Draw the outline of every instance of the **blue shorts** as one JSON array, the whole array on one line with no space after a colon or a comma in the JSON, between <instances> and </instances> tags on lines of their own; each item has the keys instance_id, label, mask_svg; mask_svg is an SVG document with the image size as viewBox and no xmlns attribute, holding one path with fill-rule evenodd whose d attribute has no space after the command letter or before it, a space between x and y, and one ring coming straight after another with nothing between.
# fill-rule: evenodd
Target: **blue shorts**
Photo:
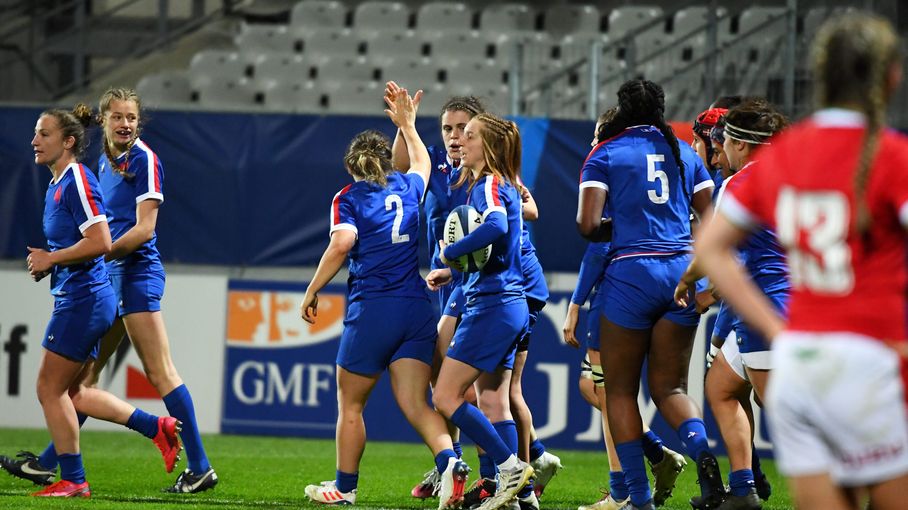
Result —
<instances>
[{"instance_id":1,"label":"blue shorts","mask_svg":"<svg viewBox=\"0 0 908 510\"><path fill-rule=\"evenodd\" d=\"M676 286L691 260L691 255L686 253L671 256L649 257L631 257L614 261L607 267L601 290L604 295L602 312L610 322L628 329L651 329L659 319L664 318L683 326L696 326L699 322L700 317L693 302L683 309L674 302L673 297Z\"/></svg>"},{"instance_id":2,"label":"blue shorts","mask_svg":"<svg viewBox=\"0 0 908 510\"><path fill-rule=\"evenodd\" d=\"M140 312L155 312L161 310L160 302L163 296L165 284L165 275L162 270L149 273L127 274L111 274L110 279L117 297L118 314L122 317L128 314Z\"/></svg>"},{"instance_id":3,"label":"blue shorts","mask_svg":"<svg viewBox=\"0 0 908 510\"><path fill-rule=\"evenodd\" d=\"M101 338L110 328L116 316L116 297L111 285L105 285L98 290L83 296L73 298L59 297L55 299L53 312L47 326L42 346L46 349L74 361L83 362L90 358L97 358Z\"/></svg>"},{"instance_id":4,"label":"blue shorts","mask_svg":"<svg viewBox=\"0 0 908 510\"><path fill-rule=\"evenodd\" d=\"M525 299L518 299L502 305L481 309L469 309L465 312L446 355L485 372L493 372L500 366L512 370L517 342L526 334L529 318L529 310Z\"/></svg>"},{"instance_id":5,"label":"blue shorts","mask_svg":"<svg viewBox=\"0 0 908 510\"><path fill-rule=\"evenodd\" d=\"M437 334L435 316L431 302L427 299L410 297L388 297L353 301L348 306L335 364L351 372L363 375L372 375L380 373L396 360L403 358L412 358L431 366L433 358Z\"/></svg>"},{"instance_id":6,"label":"blue shorts","mask_svg":"<svg viewBox=\"0 0 908 510\"><path fill-rule=\"evenodd\" d=\"M587 317L587 333L584 338L585 340L585 345L582 344L584 355L588 349L596 351L600 351L600 320L602 313L602 308L603 294L600 289L596 289L590 299L590 308Z\"/></svg>"},{"instance_id":7,"label":"blue shorts","mask_svg":"<svg viewBox=\"0 0 908 510\"><path fill-rule=\"evenodd\" d=\"M546 301L541 301L537 299L528 297L527 301L529 312L528 326L525 334L518 343L517 348L517 352L523 352L528 350L531 334L542 310L546 305Z\"/></svg>"},{"instance_id":8,"label":"blue shorts","mask_svg":"<svg viewBox=\"0 0 908 510\"><path fill-rule=\"evenodd\" d=\"M756 331L751 329L736 315L734 317L733 328L737 335L737 341L741 354L748 353L770 351L770 346L764 337ZM787 308L789 294L790 290L786 287L778 290L766 292L765 295L771 302L777 311L784 315Z\"/></svg>"},{"instance_id":9,"label":"blue shorts","mask_svg":"<svg viewBox=\"0 0 908 510\"><path fill-rule=\"evenodd\" d=\"M458 285L451 290L446 304L443 306L442 315L459 318L462 316L465 310L466 302L465 295L463 289L463 285ZM444 288L450 287L449 285Z\"/></svg>"}]
</instances>

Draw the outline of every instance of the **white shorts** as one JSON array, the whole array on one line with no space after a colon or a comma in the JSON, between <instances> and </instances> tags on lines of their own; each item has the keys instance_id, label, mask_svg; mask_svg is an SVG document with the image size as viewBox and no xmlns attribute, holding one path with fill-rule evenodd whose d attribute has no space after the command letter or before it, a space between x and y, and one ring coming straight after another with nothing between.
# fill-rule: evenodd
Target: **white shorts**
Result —
<instances>
[{"instance_id":1,"label":"white shorts","mask_svg":"<svg viewBox=\"0 0 908 510\"><path fill-rule=\"evenodd\" d=\"M748 379L744 367L741 353L739 351L736 332L732 330L723 344L721 351L728 364L729 364L736 375L747 382Z\"/></svg>"},{"instance_id":2,"label":"white shorts","mask_svg":"<svg viewBox=\"0 0 908 510\"><path fill-rule=\"evenodd\" d=\"M841 486L863 486L892 479L908 472L908 419L898 354L880 342L854 333L827 333L783 332L773 342L772 357L773 371L768 384L766 403L780 472L788 476L805 476L826 473Z\"/></svg>"},{"instance_id":3,"label":"white shorts","mask_svg":"<svg viewBox=\"0 0 908 510\"><path fill-rule=\"evenodd\" d=\"M741 357L743 366L755 370L769 370L772 368L771 355L771 351L767 350L768 351L760 351L745 353L741 353Z\"/></svg>"}]
</instances>

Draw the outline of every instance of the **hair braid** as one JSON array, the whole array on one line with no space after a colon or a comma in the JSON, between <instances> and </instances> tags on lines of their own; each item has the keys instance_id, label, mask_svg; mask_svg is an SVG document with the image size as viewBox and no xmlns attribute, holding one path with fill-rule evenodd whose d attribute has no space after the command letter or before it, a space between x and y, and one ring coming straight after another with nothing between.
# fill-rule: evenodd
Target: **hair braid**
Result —
<instances>
[{"instance_id":1,"label":"hair braid","mask_svg":"<svg viewBox=\"0 0 908 510\"><path fill-rule=\"evenodd\" d=\"M483 112L475 116L474 120L483 124L478 134L482 140L485 166L484 173L489 173L517 187L517 181L520 174L521 162L521 142L519 130L515 123L487 112ZM460 177L454 187L461 186L470 179L469 189L475 184L476 180L472 179L472 172L461 172Z\"/></svg>"},{"instance_id":2,"label":"hair braid","mask_svg":"<svg viewBox=\"0 0 908 510\"><path fill-rule=\"evenodd\" d=\"M815 78L815 99L819 107L859 105L866 117L866 128L856 170L853 179L856 206L855 215L855 229L862 234L866 233L872 221L872 216L867 203L866 192L872 168L872 163L880 144L887 101L886 79L890 66L897 61L899 52L898 39L889 22L877 16L863 13L850 13L829 21L822 26L813 43L812 56ZM842 79L843 73L849 77L846 81Z\"/></svg>"},{"instance_id":3,"label":"hair braid","mask_svg":"<svg viewBox=\"0 0 908 510\"><path fill-rule=\"evenodd\" d=\"M141 129L141 99L137 92L133 89L122 87L111 87L104 92L99 100L99 112L97 118L97 122L103 126L106 113L109 111L111 102L115 100L124 101L131 101L135 102L137 109L140 113L138 126L135 135L127 145L125 152L127 156L126 164L121 168L116 161L117 157L114 153L114 146L112 142L108 140L105 133L103 140L103 145L104 153L113 171L126 178L131 178L135 175L129 172L128 165L128 155L139 136Z\"/></svg>"}]
</instances>

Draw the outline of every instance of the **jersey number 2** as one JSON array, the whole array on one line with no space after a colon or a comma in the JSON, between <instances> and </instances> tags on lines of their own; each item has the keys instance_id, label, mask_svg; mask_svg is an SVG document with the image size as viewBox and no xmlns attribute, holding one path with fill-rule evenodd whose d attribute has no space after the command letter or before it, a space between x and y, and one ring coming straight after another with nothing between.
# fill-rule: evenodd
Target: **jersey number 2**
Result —
<instances>
[{"instance_id":1,"label":"jersey number 2","mask_svg":"<svg viewBox=\"0 0 908 510\"><path fill-rule=\"evenodd\" d=\"M408 234L400 235L400 229L403 218L403 205L401 197L395 194L393 194L386 197L385 204L386 211L390 211L394 208L396 208L395 218L393 224L391 236L392 244L404 243L409 241L410 238Z\"/></svg>"},{"instance_id":2,"label":"jersey number 2","mask_svg":"<svg viewBox=\"0 0 908 510\"><path fill-rule=\"evenodd\" d=\"M788 250L788 262L793 286L803 286L817 293L836 294L847 294L853 289L854 280L851 264L851 250L846 241L849 225L849 204L846 196L838 192L818 192L800 193L790 188L783 188L780 192L776 208L777 232L779 239ZM804 235L804 243L799 242Z\"/></svg>"},{"instance_id":3,"label":"jersey number 2","mask_svg":"<svg viewBox=\"0 0 908 510\"><path fill-rule=\"evenodd\" d=\"M658 181L661 192L654 190L647 190L648 197L654 204L665 204L669 199L669 184L667 174L662 170L656 170L656 162L665 162L665 156L661 154L647 154L647 171L648 181L652 183Z\"/></svg>"}]
</instances>

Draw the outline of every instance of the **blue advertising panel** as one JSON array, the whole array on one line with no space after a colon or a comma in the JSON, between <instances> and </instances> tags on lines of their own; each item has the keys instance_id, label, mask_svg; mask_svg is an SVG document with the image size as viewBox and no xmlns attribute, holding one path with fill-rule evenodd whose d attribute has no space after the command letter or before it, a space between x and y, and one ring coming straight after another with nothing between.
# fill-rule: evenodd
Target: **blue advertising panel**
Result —
<instances>
[{"instance_id":1,"label":"blue advertising panel","mask_svg":"<svg viewBox=\"0 0 908 510\"><path fill-rule=\"evenodd\" d=\"M299 309L306 283L295 283L233 280L229 283L222 430L226 433L279 435L334 438L337 415L335 355L342 330L345 307L345 288L331 285L319 294L319 313L316 326L300 320ZM584 401L577 387L583 354L561 341L561 329L570 298L569 292L553 292L534 330L522 383L525 397L532 411L537 435L553 448L603 450L603 440L599 413ZM364 414L369 440L419 442L420 438L407 422L394 401L387 375L383 376L371 396ZM643 417L671 449L685 451L676 434L662 419L644 386L639 402ZM692 361L690 393L703 409L703 355L698 353ZM712 444L720 454L723 450L715 423L707 409L707 426ZM764 428L755 440L759 448L770 447ZM704 319L700 334L703 339L713 317L707 315ZM581 315L578 334L585 334L585 309Z\"/></svg>"}]
</instances>

